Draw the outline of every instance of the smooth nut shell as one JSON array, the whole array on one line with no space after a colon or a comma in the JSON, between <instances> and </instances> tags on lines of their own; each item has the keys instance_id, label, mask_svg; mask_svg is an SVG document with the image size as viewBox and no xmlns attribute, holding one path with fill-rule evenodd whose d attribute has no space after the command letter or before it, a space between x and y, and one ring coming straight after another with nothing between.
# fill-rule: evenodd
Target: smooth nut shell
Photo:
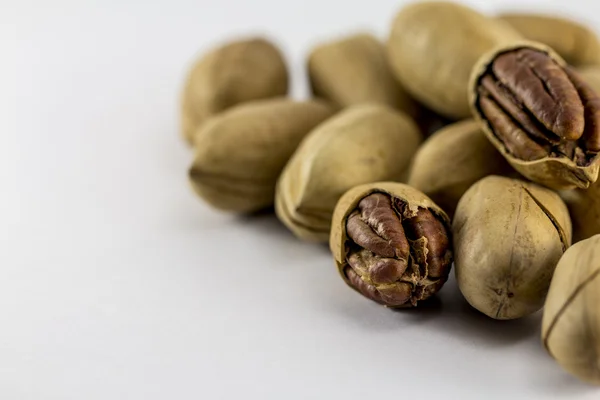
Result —
<instances>
[{"instance_id":1,"label":"smooth nut shell","mask_svg":"<svg viewBox=\"0 0 600 400\"><path fill-rule=\"evenodd\" d=\"M388 53L392 69L399 81L411 95L431 109L447 117L458 119L470 117L467 89L470 72L481 55L498 45L520 39L520 35L504 22L488 17L468 7L450 2L418 2L404 7L397 15L393 23L388 43Z\"/></svg>"},{"instance_id":2,"label":"smooth nut shell","mask_svg":"<svg viewBox=\"0 0 600 400\"><path fill-rule=\"evenodd\" d=\"M522 181L491 175L479 181L466 192L459 202L453 221L453 235L456 277L460 290L466 299L473 307L494 319L515 319L531 314L542 307L555 266L565 250L571 244L571 226L567 208L556 193L540 186Z\"/></svg>"},{"instance_id":3,"label":"smooth nut shell","mask_svg":"<svg viewBox=\"0 0 600 400\"><path fill-rule=\"evenodd\" d=\"M213 50L201 57L192 67L186 79L182 95L181 129L183 137L191 144L193 140L194 133L200 125L212 116L233 106L247 101L283 96L288 92L288 73L282 54L274 44L262 38L253 38L231 42Z\"/></svg>"},{"instance_id":4,"label":"smooth nut shell","mask_svg":"<svg viewBox=\"0 0 600 400\"><path fill-rule=\"evenodd\" d=\"M232 108L206 122L195 135L195 158L190 170L190 178L193 188L198 195L213 206L223 210L242 213L256 211L273 204L276 181L280 173L302 139L311 129L334 113L334 108L321 101L298 102L282 98L250 102Z\"/></svg>"},{"instance_id":5,"label":"smooth nut shell","mask_svg":"<svg viewBox=\"0 0 600 400\"><path fill-rule=\"evenodd\" d=\"M422 191L440 206L448 215L453 215L458 202L462 196L475 182L488 175L516 175L516 173L498 151L492 145L483 133L479 123L471 118L446 126L427 139L418 150L412 164L408 184Z\"/></svg>"},{"instance_id":6,"label":"smooth nut shell","mask_svg":"<svg viewBox=\"0 0 600 400\"><path fill-rule=\"evenodd\" d=\"M309 54L308 65L309 78L314 95L329 101L342 108L363 103L376 103L386 105L406 112L411 115L415 114L417 106L395 79L390 69L384 45L371 34L361 33L326 43L318 46Z\"/></svg>"},{"instance_id":7,"label":"smooth nut shell","mask_svg":"<svg viewBox=\"0 0 600 400\"><path fill-rule=\"evenodd\" d=\"M508 51L525 47L535 49L546 53L560 65L565 66L565 61L550 48L540 43L528 41L519 41L511 44L498 47L484 54L477 62L472 71L469 83L469 101L473 115L481 124L483 131L489 140L511 165L515 169L522 175L532 181L555 190L568 189L577 187L586 188L597 180L600 166L597 162L585 167L576 165L574 161L568 158L546 157L532 161L527 161L519 159L510 154L504 145L493 132L488 121L485 120L477 106L478 99L477 88L479 80L497 56Z\"/></svg>"},{"instance_id":8,"label":"smooth nut shell","mask_svg":"<svg viewBox=\"0 0 600 400\"><path fill-rule=\"evenodd\" d=\"M596 182L587 189L578 189L560 192L560 196L568 206L573 225L573 241L578 242L600 233L600 183Z\"/></svg>"},{"instance_id":9,"label":"smooth nut shell","mask_svg":"<svg viewBox=\"0 0 600 400\"><path fill-rule=\"evenodd\" d=\"M561 259L556 268L545 304L542 323L542 340L547 351L564 369L586 382L600 385L600 265L600 235L596 235L569 248Z\"/></svg>"},{"instance_id":10,"label":"smooth nut shell","mask_svg":"<svg viewBox=\"0 0 600 400\"><path fill-rule=\"evenodd\" d=\"M320 125L305 138L286 166L278 181L275 205L276 213L283 223L298 237L304 240L326 242L329 238L333 210L340 197L349 189L360 184L383 180L402 181L406 179L409 164L423 138L415 124L407 115L385 106L368 104L350 107Z\"/></svg>"},{"instance_id":11,"label":"smooth nut shell","mask_svg":"<svg viewBox=\"0 0 600 400\"><path fill-rule=\"evenodd\" d=\"M497 17L507 23L516 30L526 39L542 43L552 48L569 64L574 66L593 65L600 64L600 43L597 36L593 30L573 20L549 15L519 13L506 13Z\"/></svg>"},{"instance_id":12,"label":"smooth nut shell","mask_svg":"<svg viewBox=\"0 0 600 400\"><path fill-rule=\"evenodd\" d=\"M341 277L350 287L354 287L348 281L344 271L347 265L346 261L348 236L346 230L346 223L348 215L357 208L358 203L364 198L369 195L376 192L385 193L393 197L398 198L407 203L411 209L424 208L428 209L442 221L446 228L447 232L451 232L450 224L450 220L446 213L429 198L425 194L414 188L405 184L394 182L377 182L356 186L344 193L335 207L332 220L329 242L330 249L334 257L335 262Z\"/></svg>"},{"instance_id":13,"label":"smooth nut shell","mask_svg":"<svg viewBox=\"0 0 600 400\"><path fill-rule=\"evenodd\" d=\"M598 93L600 93L600 66L594 66L589 66L581 67L576 69L577 73Z\"/></svg>"}]
</instances>

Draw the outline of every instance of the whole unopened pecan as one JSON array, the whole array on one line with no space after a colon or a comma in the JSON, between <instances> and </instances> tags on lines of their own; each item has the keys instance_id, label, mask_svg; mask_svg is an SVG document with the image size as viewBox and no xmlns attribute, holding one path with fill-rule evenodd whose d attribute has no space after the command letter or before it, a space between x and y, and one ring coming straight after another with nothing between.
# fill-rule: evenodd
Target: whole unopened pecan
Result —
<instances>
[{"instance_id":1,"label":"whole unopened pecan","mask_svg":"<svg viewBox=\"0 0 600 400\"><path fill-rule=\"evenodd\" d=\"M420 190L428 196L437 204L452 218L459 200L469 187L482 178L489 175L511 176L517 174L504 158L489 141L483 133L479 122L472 119L468 119L451 124L438 131L426 140L416 153L412 163L408 181L409 185Z\"/></svg>"},{"instance_id":2,"label":"whole unopened pecan","mask_svg":"<svg viewBox=\"0 0 600 400\"><path fill-rule=\"evenodd\" d=\"M379 183L360 186L349 191L340 200L335 210L330 244L342 276L350 286L368 298L389 307L401 307L414 306L439 291L447 279L452 263L452 257L449 221L445 213L423 194L415 189L399 183Z\"/></svg>"},{"instance_id":3,"label":"whole unopened pecan","mask_svg":"<svg viewBox=\"0 0 600 400\"><path fill-rule=\"evenodd\" d=\"M498 18L506 22L526 39L544 43L552 48L571 65L578 67L590 65L600 65L600 41L594 29L575 19L536 13L520 12L501 13Z\"/></svg>"},{"instance_id":4,"label":"whole unopened pecan","mask_svg":"<svg viewBox=\"0 0 600 400\"><path fill-rule=\"evenodd\" d=\"M593 89L557 56L550 50L540 45L520 45L497 50L484 56L475 68L472 79L472 103L475 116L484 122L484 129L492 142L516 169L531 180L554 188L587 187L598 178L598 153L600 149L600 99Z\"/></svg>"},{"instance_id":5,"label":"whole unopened pecan","mask_svg":"<svg viewBox=\"0 0 600 400\"><path fill-rule=\"evenodd\" d=\"M496 176L488 176L475 183L460 199L453 220L453 243L456 281L461 292L470 305L491 318L503 320L520 318L534 313L542 307L555 267L563 253L571 245L572 231L568 209L557 194L552 190L525 181Z\"/></svg>"},{"instance_id":6,"label":"whole unopened pecan","mask_svg":"<svg viewBox=\"0 0 600 400\"><path fill-rule=\"evenodd\" d=\"M597 261L600 256L600 234L571 246L561 258L555 270L544 306L542 325L542 341L547 352L568 372L588 383L600 385L599 354L598 350L600 343L600 309L598 305L600 301L600 265Z\"/></svg>"},{"instance_id":7,"label":"whole unopened pecan","mask_svg":"<svg viewBox=\"0 0 600 400\"><path fill-rule=\"evenodd\" d=\"M382 180L402 181L406 179L411 160L422 140L422 136L413 120L406 114L383 105L370 103L354 105L343 110L313 129L303 140L278 178L275 197L275 212L284 225L302 240L325 242L329 241L333 212L336 204L343 194L354 186Z\"/></svg>"}]
</instances>

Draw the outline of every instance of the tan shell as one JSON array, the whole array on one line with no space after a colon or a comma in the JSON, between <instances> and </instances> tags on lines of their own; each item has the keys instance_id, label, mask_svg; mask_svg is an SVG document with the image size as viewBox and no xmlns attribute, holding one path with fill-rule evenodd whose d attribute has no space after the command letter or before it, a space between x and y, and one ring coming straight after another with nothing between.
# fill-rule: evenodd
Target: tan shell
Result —
<instances>
[{"instance_id":1,"label":"tan shell","mask_svg":"<svg viewBox=\"0 0 600 400\"><path fill-rule=\"evenodd\" d=\"M409 175L408 184L422 191L434 201L449 215L453 215L458 202L462 196L475 182L488 175L516 175L516 173L497 150L493 147L482 131L479 123L471 118L450 125L438 131L424 142L417 152L413 161Z\"/></svg>"},{"instance_id":2,"label":"tan shell","mask_svg":"<svg viewBox=\"0 0 600 400\"><path fill-rule=\"evenodd\" d=\"M600 66L587 66L585 67L581 67L576 69L577 73L598 93L600 93Z\"/></svg>"},{"instance_id":3,"label":"tan shell","mask_svg":"<svg viewBox=\"0 0 600 400\"><path fill-rule=\"evenodd\" d=\"M545 304L542 323L542 341L549 354L568 372L589 383L600 385L600 262L600 234L570 247L560 260L555 271Z\"/></svg>"},{"instance_id":4,"label":"tan shell","mask_svg":"<svg viewBox=\"0 0 600 400\"><path fill-rule=\"evenodd\" d=\"M255 101L234 107L211 119L201 126L195 136L195 158L190 170L190 177L192 186L198 195L214 207L233 212L251 212L273 205L275 187L278 176L302 139L312 128L333 114L334 110L331 106L319 101L297 102L284 98Z\"/></svg>"},{"instance_id":5,"label":"tan shell","mask_svg":"<svg viewBox=\"0 0 600 400\"><path fill-rule=\"evenodd\" d=\"M313 50L309 56L308 63L308 69L311 86L315 96L323 98L341 107L345 107L362 103L377 103L382 104L405 111L411 115L415 114L416 106L413 101L394 78L389 66L384 45L371 34L362 33L320 45Z\"/></svg>"},{"instance_id":6,"label":"tan shell","mask_svg":"<svg viewBox=\"0 0 600 400\"><path fill-rule=\"evenodd\" d=\"M578 242L600 233L600 182L597 181L586 189L578 189L561 191L560 195L567 205L569 209L573 225L573 241ZM600 66L587 66L576 69L577 71L591 86L595 90L600 93Z\"/></svg>"},{"instance_id":7,"label":"tan shell","mask_svg":"<svg viewBox=\"0 0 600 400\"><path fill-rule=\"evenodd\" d=\"M182 106L181 123L182 135L189 143L193 143L193 134L200 125L210 117L235 105L248 101L283 96L288 92L288 72L282 55L275 45L264 39L258 38L253 38L229 43L211 51L200 58L192 67L187 77L182 95Z\"/></svg>"},{"instance_id":8,"label":"tan shell","mask_svg":"<svg viewBox=\"0 0 600 400\"><path fill-rule=\"evenodd\" d=\"M336 265L341 276L348 285L347 277L343 272L347 265L346 257L348 237L346 231L346 221L349 214L355 210L360 200L369 195L378 192L387 194L405 201L415 211L419 208L427 208L440 218L446 226L448 232L451 231L449 218L442 209L423 193L416 189L405 184L393 182L378 182L360 185L353 188L348 191L341 197L334 210L331 227L331 234L329 240L330 249L334 257Z\"/></svg>"},{"instance_id":9,"label":"tan shell","mask_svg":"<svg viewBox=\"0 0 600 400\"><path fill-rule=\"evenodd\" d=\"M542 307L554 269L563 253L571 242L571 224L566 206L557 194L548 189L527 182L491 175L479 181L466 192L459 202L453 222L453 234L455 270L458 285L465 298L473 307L494 319L515 319L531 314Z\"/></svg>"},{"instance_id":10,"label":"tan shell","mask_svg":"<svg viewBox=\"0 0 600 400\"><path fill-rule=\"evenodd\" d=\"M585 167L577 166L573 160L562 158L548 157L533 161L526 161L518 159L509 153L501 141L496 137L488 123L482 116L477 106L478 98L476 89L480 78L485 72L492 61L500 54L516 49L526 47L540 50L546 53L562 66L566 65L564 60L551 49L542 44L528 41L521 41L496 48L483 55L477 62L472 71L469 86L469 101L473 115L480 122L485 134L491 142L517 171L525 177L534 182L556 190L576 188L574 187L585 188L597 180L600 166L597 162Z\"/></svg>"},{"instance_id":11,"label":"tan shell","mask_svg":"<svg viewBox=\"0 0 600 400\"><path fill-rule=\"evenodd\" d=\"M596 182L586 190L578 189L560 192L560 196L568 206L573 225L573 241L576 242L583 240L600 233L600 182Z\"/></svg>"},{"instance_id":12,"label":"tan shell","mask_svg":"<svg viewBox=\"0 0 600 400\"><path fill-rule=\"evenodd\" d=\"M406 178L408 166L421 141L422 137L413 121L407 116L388 107L379 105L357 105L346 109L318 127L307 136L286 166L278 182L275 205L276 213L283 223L298 237L305 240L326 242L329 238L331 219L335 205L341 196L349 189L357 185L382 180L401 181Z\"/></svg>"},{"instance_id":13,"label":"tan shell","mask_svg":"<svg viewBox=\"0 0 600 400\"><path fill-rule=\"evenodd\" d=\"M547 45L555 50L565 61L571 65L576 66L595 64L600 64L600 43L597 36L593 30L573 20L554 16L537 14L517 13L506 13L497 17L510 25L516 30L526 39L536 41Z\"/></svg>"},{"instance_id":14,"label":"tan shell","mask_svg":"<svg viewBox=\"0 0 600 400\"><path fill-rule=\"evenodd\" d=\"M456 119L466 118L470 116L467 89L470 73L477 60L486 52L502 43L511 42L520 38L519 34L502 21L487 17L468 7L449 2L419 2L404 7L395 18L388 43L388 53L393 72L409 93L428 107L445 116Z\"/></svg>"}]
</instances>

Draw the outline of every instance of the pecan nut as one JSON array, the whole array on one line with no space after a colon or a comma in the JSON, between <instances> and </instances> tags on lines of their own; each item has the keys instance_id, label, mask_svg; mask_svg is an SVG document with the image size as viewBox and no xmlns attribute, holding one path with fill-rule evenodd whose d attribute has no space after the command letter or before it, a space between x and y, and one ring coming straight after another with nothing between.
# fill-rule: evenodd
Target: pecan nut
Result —
<instances>
[{"instance_id":1,"label":"pecan nut","mask_svg":"<svg viewBox=\"0 0 600 400\"><path fill-rule=\"evenodd\" d=\"M475 106L494 134L504 145L508 153L520 160L529 161L539 160L548 157L569 159L579 167L586 167L596 162L597 154L600 150L600 96L569 67L564 67L548 54L538 49L523 47L509 50L496 56L479 79L476 87L477 95Z\"/></svg>"},{"instance_id":2,"label":"pecan nut","mask_svg":"<svg viewBox=\"0 0 600 400\"><path fill-rule=\"evenodd\" d=\"M440 218L427 208L411 206L408 201L379 191L368 195L360 200L355 210L351 211L346 220L346 231L348 238L345 266L343 272L349 285L365 296L381 304L392 307L416 306L419 301L427 299L441 288L446 280L452 263L452 256L449 232Z\"/></svg>"}]
</instances>

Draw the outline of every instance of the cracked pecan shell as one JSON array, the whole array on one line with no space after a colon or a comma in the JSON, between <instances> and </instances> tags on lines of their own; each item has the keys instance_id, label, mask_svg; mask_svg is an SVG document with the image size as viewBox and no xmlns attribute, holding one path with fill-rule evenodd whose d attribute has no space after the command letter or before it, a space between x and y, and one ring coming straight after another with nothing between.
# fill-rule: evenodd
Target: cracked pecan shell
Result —
<instances>
[{"instance_id":1,"label":"cracked pecan shell","mask_svg":"<svg viewBox=\"0 0 600 400\"><path fill-rule=\"evenodd\" d=\"M401 183L375 183L356 187L343 195L335 209L330 244L339 272L348 285L366 297L388 307L414 307L440 290L447 279L452 263L452 255L449 220L445 213L427 197L417 190Z\"/></svg>"},{"instance_id":2,"label":"cracked pecan shell","mask_svg":"<svg viewBox=\"0 0 600 400\"><path fill-rule=\"evenodd\" d=\"M577 187L585 188L597 180L600 145L600 97L580 76L549 49L537 44L519 44L494 50L482 57L473 71L470 87L471 104L474 115L482 124L484 131L492 143L521 174L533 181L555 189L561 189Z\"/></svg>"}]
</instances>

